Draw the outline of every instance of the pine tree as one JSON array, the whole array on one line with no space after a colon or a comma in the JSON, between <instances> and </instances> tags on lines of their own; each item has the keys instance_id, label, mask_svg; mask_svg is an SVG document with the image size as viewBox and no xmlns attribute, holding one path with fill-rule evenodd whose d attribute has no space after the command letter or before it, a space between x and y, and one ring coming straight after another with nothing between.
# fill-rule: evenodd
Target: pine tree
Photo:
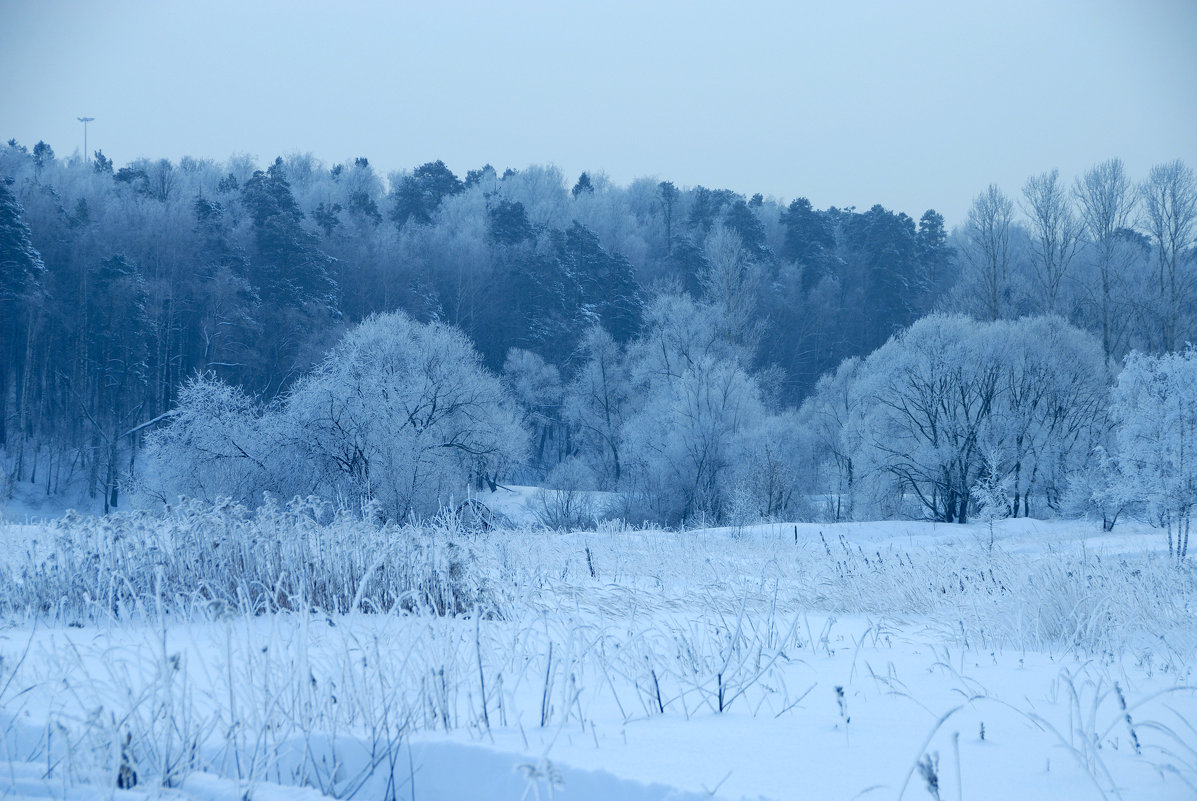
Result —
<instances>
[{"instance_id":1,"label":"pine tree","mask_svg":"<svg viewBox=\"0 0 1197 801\"><path fill-rule=\"evenodd\" d=\"M573 188L571 193L574 198L578 198L582 194L594 195L594 189L590 177L586 172L582 172L577 182Z\"/></svg>"},{"instance_id":2,"label":"pine tree","mask_svg":"<svg viewBox=\"0 0 1197 801\"><path fill-rule=\"evenodd\" d=\"M464 191L465 186L448 168L443 161L438 160L420 166L401 180L392 195L391 219L401 229L410 222L420 225L429 225L433 215L445 197L452 196Z\"/></svg>"}]
</instances>

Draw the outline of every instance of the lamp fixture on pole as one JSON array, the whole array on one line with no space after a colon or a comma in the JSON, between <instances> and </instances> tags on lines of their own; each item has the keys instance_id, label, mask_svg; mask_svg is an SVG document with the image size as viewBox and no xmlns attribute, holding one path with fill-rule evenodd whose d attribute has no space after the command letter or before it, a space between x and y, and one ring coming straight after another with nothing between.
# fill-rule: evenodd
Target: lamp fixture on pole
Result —
<instances>
[{"instance_id":1,"label":"lamp fixture on pole","mask_svg":"<svg viewBox=\"0 0 1197 801\"><path fill-rule=\"evenodd\" d=\"M83 123L84 131L84 152L83 152L85 164L89 162L89 158L87 146L87 124L96 118L84 116L85 117L78 117L77 120Z\"/></svg>"}]
</instances>

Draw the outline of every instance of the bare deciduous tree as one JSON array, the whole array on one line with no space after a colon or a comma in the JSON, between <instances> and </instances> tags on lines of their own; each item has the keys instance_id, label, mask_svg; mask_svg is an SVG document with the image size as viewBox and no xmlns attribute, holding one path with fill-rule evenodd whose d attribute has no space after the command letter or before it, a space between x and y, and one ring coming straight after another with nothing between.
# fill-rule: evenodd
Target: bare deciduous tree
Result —
<instances>
[{"instance_id":1,"label":"bare deciduous tree","mask_svg":"<svg viewBox=\"0 0 1197 801\"><path fill-rule=\"evenodd\" d=\"M1120 345L1127 323L1126 315L1118 313L1117 307L1122 274L1126 266L1119 232L1127 228L1134 210L1136 196L1120 159L1112 159L1096 165L1077 180L1073 191L1078 203L1082 223L1092 248L1097 280L1095 305L1098 311L1103 352L1108 364Z\"/></svg>"},{"instance_id":2,"label":"bare deciduous tree","mask_svg":"<svg viewBox=\"0 0 1197 801\"><path fill-rule=\"evenodd\" d=\"M965 257L977 275L982 291L982 304L986 318L995 321L1002 316L1005 292L1009 288L1011 261L1010 230L1013 216L1013 204L995 184L991 184L987 189L975 198L969 212L965 226L967 246L964 250Z\"/></svg>"},{"instance_id":3,"label":"bare deciduous tree","mask_svg":"<svg viewBox=\"0 0 1197 801\"><path fill-rule=\"evenodd\" d=\"M1029 219L1033 242L1032 260L1039 285L1041 310L1045 313L1052 314L1059 313L1060 294L1080 241L1081 227L1070 206L1066 191L1058 177L1058 169L1028 178L1023 188L1024 211Z\"/></svg>"},{"instance_id":4,"label":"bare deciduous tree","mask_svg":"<svg viewBox=\"0 0 1197 801\"><path fill-rule=\"evenodd\" d=\"M1157 255L1162 342L1164 350L1173 352L1181 341L1180 333L1181 315L1189 307L1197 281L1197 271L1192 269L1193 251L1197 241L1197 176L1180 160L1154 167L1140 190L1144 207L1144 222L1153 240Z\"/></svg>"}]
</instances>

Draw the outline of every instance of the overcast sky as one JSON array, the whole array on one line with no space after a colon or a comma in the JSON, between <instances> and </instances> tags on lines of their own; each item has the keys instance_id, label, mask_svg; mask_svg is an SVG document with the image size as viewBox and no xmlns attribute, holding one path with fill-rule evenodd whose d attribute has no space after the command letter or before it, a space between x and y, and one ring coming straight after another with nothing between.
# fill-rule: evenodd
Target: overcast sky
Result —
<instances>
[{"instance_id":1,"label":"overcast sky","mask_svg":"<svg viewBox=\"0 0 1197 801\"><path fill-rule=\"evenodd\" d=\"M791 199L807 195L817 207L882 204L916 216L935 207L956 225L977 193L992 181L1014 196L1028 175L1056 167L1069 179L1098 161L1118 155L1137 178L1154 164L1178 158L1197 168L1197 3L1192 0L1008 0L1004 2L570 2L251 2L83 2L0 0L0 136L31 145L43 138L63 157L83 148L79 116L92 115L88 142L122 164L138 156L223 158L245 152L264 162L279 154L308 151L329 164L363 155L384 172L442 158L458 175L489 162L499 169L553 162L572 179L582 170L604 171L620 185L643 176Z\"/></svg>"}]
</instances>

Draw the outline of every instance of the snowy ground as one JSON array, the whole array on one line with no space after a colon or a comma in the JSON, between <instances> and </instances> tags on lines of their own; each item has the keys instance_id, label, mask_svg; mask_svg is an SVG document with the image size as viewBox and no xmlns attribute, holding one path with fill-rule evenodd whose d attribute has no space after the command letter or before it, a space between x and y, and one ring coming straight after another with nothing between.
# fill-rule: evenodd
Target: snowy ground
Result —
<instances>
[{"instance_id":1,"label":"snowy ground","mask_svg":"<svg viewBox=\"0 0 1197 801\"><path fill-rule=\"evenodd\" d=\"M369 799L844 799L1191 799L1197 796L1197 575L1168 561L1162 532L1127 526L1103 535L1093 523L1019 521L989 527L896 523L764 526L673 533L612 530L591 533L499 532L474 539L471 548L501 601L499 615L233 613L155 614L151 608L119 619L75 619L15 612L0 628L0 797L239 799L346 797ZM11 565L44 559L57 533L35 525L0 527L0 542ZM0 574L19 594L21 570Z\"/></svg>"}]
</instances>

